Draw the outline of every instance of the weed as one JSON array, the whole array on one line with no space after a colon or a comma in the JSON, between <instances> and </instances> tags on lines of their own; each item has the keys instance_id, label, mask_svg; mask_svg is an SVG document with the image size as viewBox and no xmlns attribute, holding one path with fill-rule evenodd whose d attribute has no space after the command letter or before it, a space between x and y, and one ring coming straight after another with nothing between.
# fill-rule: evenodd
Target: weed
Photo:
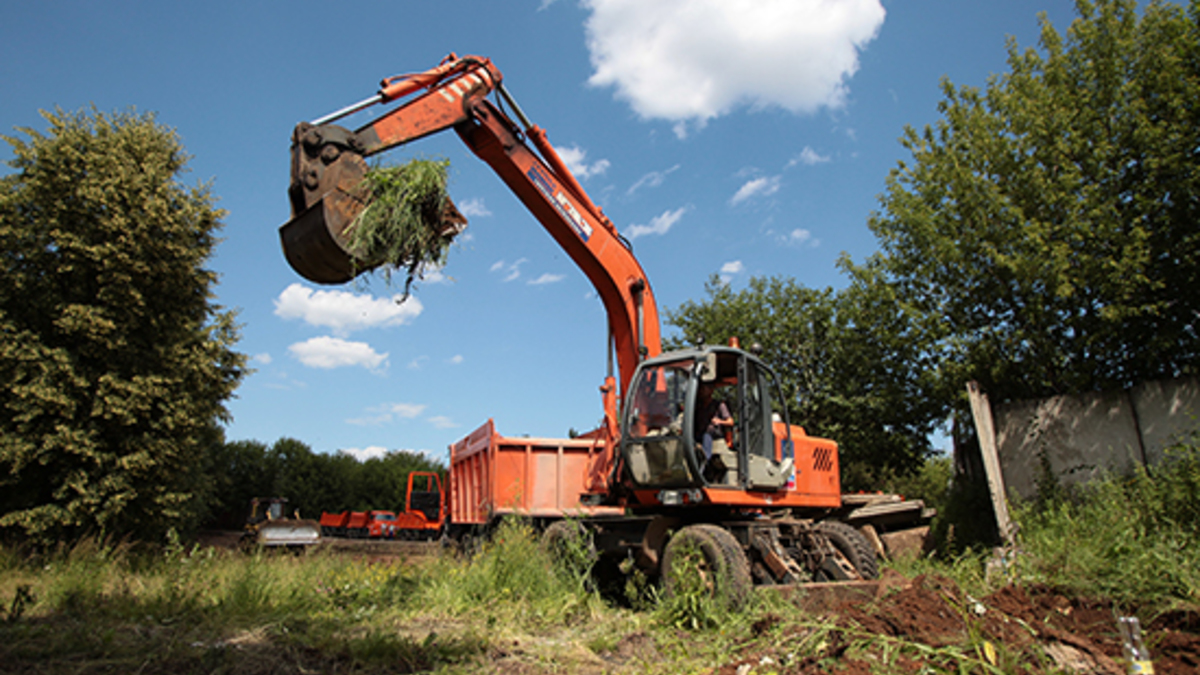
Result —
<instances>
[{"instance_id":1,"label":"weed","mask_svg":"<svg viewBox=\"0 0 1200 675\"><path fill-rule=\"evenodd\" d=\"M672 580L669 592L663 595L656 610L656 614L665 624L678 628L693 631L707 630L720 626L728 617L728 611L721 595L722 589L714 576L721 572L710 565L701 548L690 541L686 541L676 547L677 554L664 563L671 567L663 573Z\"/></svg>"},{"instance_id":2,"label":"weed","mask_svg":"<svg viewBox=\"0 0 1200 675\"><path fill-rule=\"evenodd\" d=\"M16 586L13 599L7 611L6 621L11 622L19 620L24 614L27 608L31 607L36 603L36 599L33 594L31 586L25 584Z\"/></svg>"},{"instance_id":3,"label":"weed","mask_svg":"<svg viewBox=\"0 0 1200 675\"><path fill-rule=\"evenodd\" d=\"M1128 606L1169 606L1174 602L1200 599L1200 561L1193 553L1200 544L1200 450L1195 446L1176 446L1151 475L1142 468L1127 476L1112 476L1066 491L1061 498L1048 502L1015 505L1015 518L1021 525L1016 569L1019 577L1093 595L1104 595Z\"/></svg>"},{"instance_id":4,"label":"weed","mask_svg":"<svg viewBox=\"0 0 1200 675\"><path fill-rule=\"evenodd\" d=\"M447 251L453 236L458 233L457 224L445 222L446 209L452 210L446 190L448 161L414 159L403 165L371 167L365 175L363 189L368 196L365 207L347 229L349 236L349 246L358 258L370 264L383 263L390 281L390 269L405 269L407 274L405 289L406 295L414 279L428 266L439 267L444 265Z\"/></svg>"}]
</instances>

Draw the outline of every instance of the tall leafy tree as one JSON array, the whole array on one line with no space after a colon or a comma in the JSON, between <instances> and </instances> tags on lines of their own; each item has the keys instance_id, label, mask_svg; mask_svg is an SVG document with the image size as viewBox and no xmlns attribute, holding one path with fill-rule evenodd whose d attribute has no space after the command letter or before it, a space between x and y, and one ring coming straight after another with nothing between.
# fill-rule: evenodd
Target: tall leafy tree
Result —
<instances>
[{"instance_id":1,"label":"tall leafy tree","mask_svg":"<svg viewBox=\"0 0 1200 675\"><path fill-rule=\"evenodd\" d=\"M1200 3L1186 7L1154 1L1140 11L1132 0L1077 1L1078 16L1064 37L1043 18L1039 51L1009 44L1009 74L993 77L984 90L943 83L942 120L919 131L908 127L901 142L913 155L890 174L880 212L869 220L883 250L866 264L923 318L919 328L940 358L945 398L955 397L969 378L979 380L997 398L1022 398L1126 386L1142 380L1196 373L1200 356L1200 226Z\"/></svg>"},{"instance_id":2,"label":"tall leafy tree","mask_svg":"<svg viewBox=\"0 0 1200 675\"><path fill-rule=\"evenodd\" d=\"M175 133L146 113L46 112L47 132L20 128L26 138L4 137L13 149L12 172L0 179L0 382L0 531L45 540L87 533L156 538L172 527L185 528L195 523L209 488L202 473L215 422L228 417L224 405L243 376L244 356L233 350L238 336L233 313L214 303L215 274L204 267L214 248L222 216L206 184L188 188L179 181L188 158Z\"/></svg>"}]
</instances>

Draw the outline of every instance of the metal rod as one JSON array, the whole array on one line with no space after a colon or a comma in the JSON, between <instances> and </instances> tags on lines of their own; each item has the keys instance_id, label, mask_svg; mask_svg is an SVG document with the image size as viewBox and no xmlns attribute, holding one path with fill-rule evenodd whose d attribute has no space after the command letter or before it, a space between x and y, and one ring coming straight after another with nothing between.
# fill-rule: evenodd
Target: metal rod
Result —
<instances>
[{"instance_id":1,"label":"metal rod","mask_svg":"<svg viewBox=\"0 0 1200 675\"><path fill-rule=\"evenodd\" d=\"M644 280L638 279L633 285L634 298L636 307L637 336L636 334L637 356L639 362L646 357L647 351L644 341L645 329L645 321L643 295L645 284Z\"/></svg>"},{"instance_id":2,"label":"metal rod","mask_svg":"<svg viewBox=\"0 0 1200 675\"><path fill-rule=\"evenodd\" d=\"M312 121L311 124L318 126L331 122L359 111L380 102L384 99L382 94L377 94L369 98L341 109Z\"/></svg>"},{"instance_id":3,"label":"metal rod","mask_svg":"<svg viewBox=\"0 0 1200 675\"><path fill-rule=\"evenodd\" d=\"M514 112L525 129L529 129L532 125L520 107L504 85L500 82L497 89L506 102L512 107Z\"/></svg>"},{"instance_id":4,"label":"metal rod","mask_svg":"<svg viewBox=\"0 0 1200 675\"><path fill-rule=\"evenodd\" d=\"M607 322L606 341L607 371L606 375L611 378L614 373L614 356L615 342L611 317Z\"/></svg>"}]
</instances>

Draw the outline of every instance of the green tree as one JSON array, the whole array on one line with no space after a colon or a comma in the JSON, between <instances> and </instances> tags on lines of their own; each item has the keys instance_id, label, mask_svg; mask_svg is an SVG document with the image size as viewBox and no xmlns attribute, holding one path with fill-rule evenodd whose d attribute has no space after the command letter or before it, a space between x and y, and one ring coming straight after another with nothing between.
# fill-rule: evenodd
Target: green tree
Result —
<instances>
[{"instance_id":1,"label":"green tree","mask_svg":"<svg viewBox=\"0 0 1200 675\"><path fill-rule=\"evenodd\" d=\"M213 483L213 493L210 518L204 525L226 529L237 529L243 526L252 498L273 496L275 480L279 471L278 462L269 453L269 448L261 442L250 440L243 440L222 444L211 453L209 474Z\"/></svg>"},{"instance_id":2,"label":"green tree","mask_svg":"<svg viewBox=\"0 0 1200 675\"><path fill-rule=\"evenodd\" d=\"M228 417L224 405L243 376L244 356L232 350L238 337L233 314L212 302L216 274L202 267L213 252L222 214L206 186L186 187L178 181L188 159L175 133L147 114L94 112L44 113L49 130L18 129L29 138L4 137L13 149L12 173L0 179L0 420L0 531L45 541L88 533L157 539L170 527L185 529L197 523L209 488L202 474L215 423Z\"/></svg>"},{"instance_id":3,"label":"green tree","mask_svg":"<svg viewBox=\"0 0 1200 675\"><path fill-rule=\"evenodd\" d=\"M257 496L283 497L289 499L289 509L299 509L304 517L320 517L319 508L329 501L325 497L330 487L338 485L339 481L330 478L327 456L315 454L308 445L291 438L281 438L274 443L268 453L270 460L277 468L274 478L271 494Z\"/></svg>"},{"instance_id":4,"label":"green tree","mask_svg":"<svg viewBox=\"0 0 1200 675\"><path fill-rule=\"evenodd\" d=\"M909 317L888 286L875 283L870 269L858 271L858 283L843 291L808 289L786 278L752 278L745 289L736 292L715 276L706 283L707 301L688 301L666 314L670 322L681 329L684 339L668 340L668 348L678 348L688 339L720 343L737 336L744 348L756 343L763 347L762 356L779 378L792 423L803 425L808 433L838 441L844 486L848 489L877 489L881 480L893 474L907 474L919 469L931 450L928 436L946 414L931 394L934 381L924 364L926 359Z\"/></svg>"},{"instance_id":5,"label":"green tree","mask_svg":"<svg viewBox=\"0 0 1200 675\"><path fill-rule=\"evenodd\" d=\"M1039 51L1009 44L1009 74L993 77L984 90L943 83L942 120L919 131L908 127L901 142L913 155L890 174L880 212L869 219L882 251L865 265L921 317L916 327L939 360L943 400L961 399L964 382L975 378L998 400L1128 386L1142 380L1196 373L1200 350L1200 212L1200 6L1195 0L1187 7L1152 1L1140 14L1133 0L1080 1L1065 40L1043 17Z\"/></svg>"},{"instance_id":6,"label":"green tree","mask_svg":"<svg viewBox=\"0 0 1200 675\"><path fill-rule=\"evenodd\" d=\"M429 459L424 455L410 451L399 450L391 451L380 457L369 458L360 464L354 506L359 509L403 510L407 494L407 483L409 474L415 471L424 471L444 473L445 469L442 465Z\"/></svg>"}]
</instances>

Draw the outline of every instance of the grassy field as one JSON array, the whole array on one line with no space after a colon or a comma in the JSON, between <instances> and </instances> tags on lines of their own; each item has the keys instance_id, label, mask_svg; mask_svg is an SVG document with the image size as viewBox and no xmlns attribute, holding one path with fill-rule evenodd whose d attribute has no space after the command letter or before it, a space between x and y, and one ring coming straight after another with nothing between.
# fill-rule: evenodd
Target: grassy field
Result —
<instances>
[{"instance_id":1,"label":"grassy field","mask_svg":"<svg viewBox=\"0 0 1200 675\"><path fill-rule=\"evenodd\" d=\"M621 603L603 599L591 588L584 555L556 564L525 525L509 522L470 560L447 554L430 558L377 560L330 554L246 554L173 542L153 553L125 545L84 541L73 548L35 556L0 548L0 671L16 673L401 673L410 672L603 673L726 673L905 672L998 673L1070 672L1048 647L1056 633L1009 605L1019 596L1033 612L1047 588L1077 608L1073 618L1059 606L1044 621L1079 618L1100 597L1104 614L1138 614L1147 626L1159 616L1176 617L1197 634L1200 591L1200 453L1182 447L1171 464L1156 473L1111 480L1080 493L1048 495L1041 504L1018 507L1019 545L1003 567L988 563L991 554L967 553L948 560L936 556L889 565L886 575L898 583L890 598L846 614L808 614L778 594L757 592L746 609L730 613L693 594L662 600L644 580L630 580ZM954 621L937 636L897 628L917 601L934 604ZM1087 638L1114 657L1102 631ZM1020 622L1028 631L1010 632Z\"/></svg>"}]
</instances>

